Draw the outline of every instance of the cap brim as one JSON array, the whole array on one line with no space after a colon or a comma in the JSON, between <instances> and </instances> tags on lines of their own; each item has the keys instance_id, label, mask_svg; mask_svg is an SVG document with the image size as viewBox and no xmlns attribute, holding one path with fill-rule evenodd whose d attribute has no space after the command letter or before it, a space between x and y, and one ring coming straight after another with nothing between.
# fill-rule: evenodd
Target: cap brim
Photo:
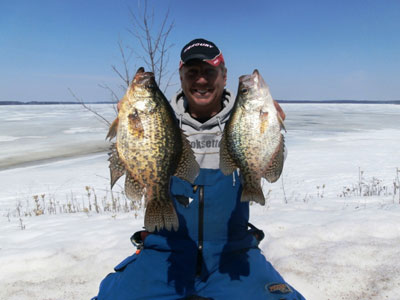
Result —
<instances>
[{"instance_id":1,"label":"cap brim","mask_svg":"<svg viewBox=\"0 0 400 300\"><path fill-rule=\"evenodd\" d=\"M200 60L204 61L210 59L203 54L194 54L192 55L191 55L185 58L186 59L182 62L185 63L186 63L190 61L191 60Z\"/></svg>"},{"instance_id":2,"label":"cap brim","mask_svg":"<svg viewBox=\"0 0 400 300\"><path fill-rule=\"evenodd\" d=\"M181 60L180 62L179 69L185 64L192 60L198 60L203 61L209 64L214 67L216 67L220 65L222 63L224 63L224 59L222 55L222 53L221 53L213 59L210 59L201 54L195 54L190 56L185 59L185 63Z\"/></svg>"}]
</instances>

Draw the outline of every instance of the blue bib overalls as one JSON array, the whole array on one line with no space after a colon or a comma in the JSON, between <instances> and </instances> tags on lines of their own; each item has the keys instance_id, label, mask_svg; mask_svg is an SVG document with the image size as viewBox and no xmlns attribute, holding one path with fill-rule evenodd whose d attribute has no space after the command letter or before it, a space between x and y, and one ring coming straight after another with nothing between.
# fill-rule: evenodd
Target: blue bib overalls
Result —
<instances>
[{"instance_id":1,"label":"blue bib overalls","mask_svg":"<svg viewBox=\"0 0 400 300\"><path fill-rule=\"evenodd\" d=\"M169 300L184 299L192 295L217 300L252 299L293 299L300 300L304 299L298 292L288 285L261 253L257 240L248 228L249 212L249 204L240 202L241 184L237 175L224 176L219 170L209 169L201 169L200 173L193 185L176 177L172 177L170 190L179 218L179 230L170 232L165 230L148 235L144 241L142 251L127 258L115 268L115 273L111 273L102 281L97 300L117 300L146 299Z\"/></svg>"}]
</instances>

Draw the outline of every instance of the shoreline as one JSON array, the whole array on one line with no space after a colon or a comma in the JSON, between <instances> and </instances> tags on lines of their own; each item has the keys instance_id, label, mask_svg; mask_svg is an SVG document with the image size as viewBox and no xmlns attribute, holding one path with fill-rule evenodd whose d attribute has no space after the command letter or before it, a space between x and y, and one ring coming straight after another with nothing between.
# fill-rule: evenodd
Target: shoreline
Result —
<instances>
[{"instance_id":1,"label":"shoreline","mask_svg":"<svg viewBox=\"0 0 400 300\"><path fill-rule=\"evenodd\" d=\"M56 156L44 158L36 159L38 160L22 161L13 163L6 165L0 165L0 172L6 171L23 168L30 167L45 165L45 164L57 162L66 160L70 159L81 158L87 156L104 153L105 155L108 151L108 149L96 149L98 150L79 152L81 153L73 153L73 152Z\"/></svg>"},{"instance_id":2,"label":"shoreline","mask_svg":"<svg viewBox=\"0 0 400 300\"><path fill-rule=\"evenodd\" d=\"M389 104L400 105L400 100L348 100L350 99L344 100L333 99L327 100L308 100L276 99L279 103L310 104ZM64 101L25 101L27 102L21 101L0 101L0 106L17 105L15 106L24 105L83 105L80 103L68 101L62 102ZM87 102L83 104L87 105L106 104L111 104L115 105L115 102L103 101L97 102Z\"/></svg>"}]
</instances>

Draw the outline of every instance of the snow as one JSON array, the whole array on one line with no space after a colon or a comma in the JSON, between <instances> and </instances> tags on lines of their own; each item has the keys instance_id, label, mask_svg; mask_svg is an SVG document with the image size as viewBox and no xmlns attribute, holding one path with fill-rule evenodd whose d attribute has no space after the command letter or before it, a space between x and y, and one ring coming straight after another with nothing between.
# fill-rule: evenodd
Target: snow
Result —
<instances>
[{"instance_id":1,"label":"snow","mask_svg":"<svg viewBox=\"0 0 400 300\"><path fill-rule=\"evenodd\" d=\"M264 231L265 237L260 246L267 258L285 279L310 300L361 299L400 299L400 206L399 191L393 196L394 180L400 176L395 169L400 167L400 106L388 105L282 104L286 114L286 142L289 152L281 179L273 184L263 182L263 188L268 197L266 206L251 204L251 222ZM0 166L7 166L0 170L0 299L88 299L97 294L99 282L121 261L136 250L128 240L135 231L141 229L143 222L143 208L124 212L125 201L122 194L122 181L113 190L114 199L118 199L121 208L103 212L104 205L111 204L107 155L96 148L104 141L107 129L76 107L53 107L52 113L41 112L42 107L24 111L8 108L0 113L0 118L5 127L0 130ZM43 125L43 130L24 129L15 124L17 118L31 122L36 129ZM45 214L35 216L35 194L41 209L45 205ZM28 156L21 159L22 164L11 166L5 160L16 160L23 155ZM47 156L53 159L36 161L30 156L31 152L42 159ZM100 206L100 213L96 213L94 206L94 194ZM67 147L63 158L56 152L62 147ZM75 209L80 212L68 213L68 202ZM57 210L50 214L51 200ZM35 113L46 117L39 120L35 119ZM98 106L112 117L105 106ZM68 149L69 145L76 145L78 149ZM369 190L372 196L362 196ZM93 207L89 212L89 198ZM361 185L362 195L357 191Z\"/></svg>"}]
</instances>

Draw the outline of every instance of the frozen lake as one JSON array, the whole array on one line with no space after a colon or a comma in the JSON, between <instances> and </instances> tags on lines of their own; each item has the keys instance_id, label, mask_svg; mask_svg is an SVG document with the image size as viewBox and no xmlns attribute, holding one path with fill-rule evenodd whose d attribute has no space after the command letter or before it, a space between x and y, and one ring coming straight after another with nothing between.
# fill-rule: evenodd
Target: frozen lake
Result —
<instances>
[{"instance_id":1,"label":"frozen lake","mask_svg":"<svg viewBox=\"0 0 400 300\"><path fill-rule=\"evenodd\" d=\"M2 125L0 129L0 169L15 166L26 163L31 164L37 161L49 159L57 159L105 151L108 144L104 141L108 126L93 114L87 110L82 105L22 105L0 106L0 122ZM116 116L112 104L108 105L92 105L92 107L111 122Z\"/></svg>"},{"instance_id":2,"label":"frozen lake","mask_svg":"<svg viewBox=\"0 0 400 300\"><path fill-rule=\"evenodd\" d=\"M57 159L105 151L109 143L104 140L109 127L93 114L85 109L80 105L19 105L15 106L0 106L0 121L2 125L0 129L0 169L7 168L50 158ZM394 129L399 129L399 106L394 105L358 104L282 104L287 114L285 124L288 131L287 144L290 146L296 143L304 143L311 137L325 137L340 133L371 130ZM111 122L115 119L116 114L112 105L103 104L90 106Z\"/></svg>"},{"instance_id":3,"label":"frozen lake","mask_svg":"<svg viewBox=\"0 0 400 300\"><path fill-rule=\"evenodd\" d=\"M266 206L251 205L251 222L264 231L266 236L260 246L266 256L288 282L297 288L307 299L316 300L351 299L383 299L400 300L400 265L398 258L400 254L400 206L397 194L393 196L396 168L400 168L400 106L372 104L281 104L286 114L286 143L289 151L281 179L273 184L265 183L263 187L268 199ZM143 221L143 210L124 212L107 212L102 205L98 214L94 210L87 212L47 214L36 216L25 215L35 209L34 195L44 195L45 199L53 199L60 207L72 201L84 207L88 202L86 186L94 190L100 202L110 196L108 165L106 151L109 143L104 140L108 127L78 105L37 106L0 106L0 266L0 299L87 299L96 294L100 280L117 264L135 250L129 242L130 235L141 228ZM364 190L371 187L380 188L380 195L358 196L354 190L362 180ZM112 121L116 115L110 105L94 105L96 109ZM118 183L113 190L117 196L123 187ZM17 212L17 206L22 214L21 219Z\"/></svg>"}]
</instances>

